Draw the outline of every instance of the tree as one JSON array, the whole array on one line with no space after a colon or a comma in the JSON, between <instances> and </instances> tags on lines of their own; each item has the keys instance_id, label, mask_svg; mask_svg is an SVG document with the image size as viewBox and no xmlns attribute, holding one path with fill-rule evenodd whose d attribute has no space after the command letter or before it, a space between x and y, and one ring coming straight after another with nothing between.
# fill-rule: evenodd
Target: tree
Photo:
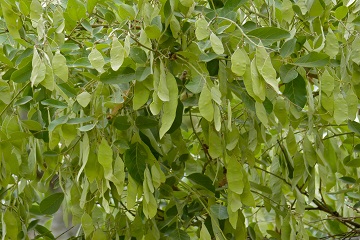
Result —
<instances>
[{"instance_id":1,"label":"tree","mask_svg":"<svg viewBox=\"0 0 360 240\"><path fill-rule=\"evenodd\" d=\"M73 216L68 228L81 224L77 237L85 239L296 239L347 237L357 235L360 225L358 214L360 205L359 178L360 125L357 120L358 100L360 93L360 1L303 0L263 1L231 0L139 0L135 1L59 0L1 0L1 33L0 158L1 239L28 239L30 231L41 239L56 239L49 229L54 212L62 211L65 218ZM40 217L51 221L46 224L39 224Z\"/></svg>"}]
</instances>

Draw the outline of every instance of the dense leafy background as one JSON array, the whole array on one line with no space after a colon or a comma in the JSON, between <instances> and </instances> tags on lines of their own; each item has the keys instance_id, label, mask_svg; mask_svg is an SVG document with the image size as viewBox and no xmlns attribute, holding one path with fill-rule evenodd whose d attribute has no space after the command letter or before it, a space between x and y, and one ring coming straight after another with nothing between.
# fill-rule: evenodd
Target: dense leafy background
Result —
<instances>
[{"instance_id":1,"label":"dense leafy background","mask_svg":"<svg viewBox=\"0 0 360 240\"><path fill-rule=\"evenodd\" d=\"M28 239L30 233L40 239L55 239L51 230L53 213L62 210L67 227L82 225L76 237L90 239L247 239L299 239L353 236L360 226L358 215L360 204L359 179L360 125L357 121L358 101L360 94L360 0L311 0L253 0L150 0L123 1L77 0L1 0L0 37L1 78L0 83L0 163L1 239Z\"/></svg>"}]
</instances>

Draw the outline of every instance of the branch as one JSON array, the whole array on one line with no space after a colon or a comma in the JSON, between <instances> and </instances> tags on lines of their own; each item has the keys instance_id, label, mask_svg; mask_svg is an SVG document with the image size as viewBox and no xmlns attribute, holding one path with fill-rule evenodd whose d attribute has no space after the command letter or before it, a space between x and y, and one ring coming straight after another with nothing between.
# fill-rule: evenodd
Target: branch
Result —
<instances>
[{"instance_id":1,"label":"branch","mask_svg":"<svg viewBox=\"0 0 360 240\"><path fill-rule=\"evenodd\" d=\"M316 208L312 207L306 208L306 210L319 210L325 212L329 214L335 219L339 221L348 227L352 229L356 228L360 228L360 224L359 224L355 222L350 219L342 217L337 211L333 211L325 202L322 202L316 198L314 198L312 202L317 206ZM293 185L290 183L285 179L277 175L259 167L253 167L255 168L270 174L282 180L283 182L291 187ZM301 190L299 186L297 184L296 186L300 193L308 197L308 193L305 191Z\"/></svg>"}]
</instances>

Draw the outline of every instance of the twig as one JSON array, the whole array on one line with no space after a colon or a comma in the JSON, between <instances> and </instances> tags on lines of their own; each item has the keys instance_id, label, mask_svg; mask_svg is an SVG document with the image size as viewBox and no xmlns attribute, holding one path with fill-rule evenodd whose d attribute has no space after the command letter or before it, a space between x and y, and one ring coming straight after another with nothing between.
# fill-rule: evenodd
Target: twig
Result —
<instances>
[{"instance_id":1,"label":"twig","mask_svg":"<svg viewBox=\"0 0 360 240\"><path fill-rule=\"evenodd\" d=\"M54 238L56 239L60 238L60 237L74 228L76 226L73 226L71 227L56 237Z\"/></svg>"},{"instance_id":2,"label":"twig","mask_svg":"<svg viewBox=\"0 0 360 240\"><path fill-rule=\"evenodd\" d=\"M324 140L339 136L346 135L354 134L354 132L344 132L346 133L334 134L334 135L323 138L322 140Z\"/></svg>"},{"instance_id":3,"label":"twig","mask_svg":"<svg viewBox=\"0 0 360 240\"><path fill-rule=\"evenodd\" d=\"M9 105L8 103L2 111L1 110L0 117L1 117L7 109L11 106L14 101L19 95L22 91L24 91L26 87L30 84L30 81L24 85L11 100L9 103Z\"/></svg>"},{"instance_id":4,"label":"twig","mask_svg":"<svg viewBox=\"0 0 360 240\"><path fill-rule=\"evenodd\" d=\"M130 211L122 202L123 201L119 201L123 208L130 214L135 217L135 214Z\"/></svg>"},{"instance_id":5,"label":"twig","mask_svg":"<svg viewBox=\"0 0 360 240\"><path fill-rule=\"evenodd\" d=\"M158 52L158 51L148 47L139 42L136 38L131 35L130 36L132 40L133 40L139 45L144 48L153 52L159 53Z\"/></svg>"}]
</instances>

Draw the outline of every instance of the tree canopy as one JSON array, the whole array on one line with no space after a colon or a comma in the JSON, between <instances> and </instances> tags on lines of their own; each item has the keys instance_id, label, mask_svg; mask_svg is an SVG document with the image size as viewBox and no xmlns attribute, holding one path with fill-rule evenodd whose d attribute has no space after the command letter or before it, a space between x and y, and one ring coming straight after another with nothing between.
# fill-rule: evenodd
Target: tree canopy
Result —
<instances>
[{"instance_id":1,"label":"tree canopy","mask_svg":"<svg viewBox=\"0 0 360 240\"><path fill-rule=\"evenodd\" d=\"M352 0L178 0L119 0L111 1L89 0L1 0L0 23L0 123L0 234L3 239L29 239L29 233L35 234L37 239L56 239L50 228L54 213L62 210L67 227L81 226L74 239L247 239L311 239L354 236L359 232L360 191L359 171L360 163L360 124L357 117L360 92L360 1Z\"/></svg>"}]
</instances>

